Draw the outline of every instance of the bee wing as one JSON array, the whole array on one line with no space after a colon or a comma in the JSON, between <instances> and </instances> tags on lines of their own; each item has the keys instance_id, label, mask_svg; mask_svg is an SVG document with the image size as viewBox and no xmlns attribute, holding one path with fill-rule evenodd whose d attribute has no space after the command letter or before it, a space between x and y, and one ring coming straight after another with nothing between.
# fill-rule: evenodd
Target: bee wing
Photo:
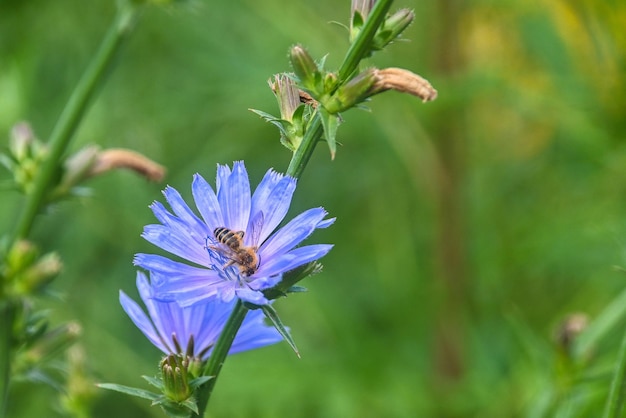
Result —
<instances>
[{"instance_id":1,"label":"bee wing","mask_svg":"<svg viewBox=\"0 0 626 418\"><path fill-rule=\"evenodd\" d=\"M257 247L262 243L259 242L264 223L264 216L262 211L256 214L250 223L250 236L249 245Z\"/></svg>"}]
</instances>

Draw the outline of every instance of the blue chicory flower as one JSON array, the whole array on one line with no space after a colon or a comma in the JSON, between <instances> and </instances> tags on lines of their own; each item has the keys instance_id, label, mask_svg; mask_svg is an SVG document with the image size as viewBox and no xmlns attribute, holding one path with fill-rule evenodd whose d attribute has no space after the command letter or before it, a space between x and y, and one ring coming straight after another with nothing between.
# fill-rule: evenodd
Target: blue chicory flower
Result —
<instances>
[{"instance_id":1,"label":"blue chicory flower","mask_svg":"<svg viewBox=\"0 0 626 418\"><path fill-rule=\"evenodd\" d=\"M175 302L165 302L154 299L154 288L143 273L137 272L137 286L140 297L147 309L147 313L132 299L120 290L120 302L123 308L133 322L155 346L167 355L174 354L187 354L205 360L209 357L234 306L235 300L224 302L218 299L207 300L188 307L182 307ZM264 316L260 309L248 312L228 354L232 354L261 347L279 342L282 338L278 331L264 323ZM193 353L187 353L188 346L193 339Z\"/></svg>"},{"instance_id":2,"label":"blue chicory flower","mask_svg":"<svg viewBox=\"0 0 626 418\"><path fill-rule=\"evenodd\" d=\"M256 305L269 303L261 291L276 285L282 278L282 274L321 257L328 253L332 245L321 244L296 247L316 229L328 227L335 219L324 219L328 213L321 207L310 209L297 216L276 232L271 234L286 216L296 185L296 179L270 170L266 174L252 196L247 173L243 162L234 162L232 170L226 165L217 165L216 193L204 178L196 173L192 183L192 195L201 218L194 213L175 189L168 187L163 191L172 213L157 201L150 207L161 224L146 225L142 236L151 243L195 265L191 265L154 254L136 254L134 263L147 270L158 273L159 280L155 281L156 297L165 300L175 300L184 307L205 299L217 297L227 302L236 297ZM215 237L218 228L226 232L232 244L257 256L245 261L222 240Z\"/></svg>"}]
</instances>

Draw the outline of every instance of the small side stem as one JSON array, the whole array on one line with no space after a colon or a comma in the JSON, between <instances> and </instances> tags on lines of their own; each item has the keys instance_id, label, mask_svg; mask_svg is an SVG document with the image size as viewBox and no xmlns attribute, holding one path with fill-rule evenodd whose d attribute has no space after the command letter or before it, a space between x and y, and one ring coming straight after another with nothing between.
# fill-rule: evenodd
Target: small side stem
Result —
<instances>
[{"instance_id":1,"label":"small side stem","mask_svg":"<svg viewBox=\"0 0 626 418\"><path fill-rule=\"evenodd\" d=\"M45 203L46 196L58 170L62 156L66 150L72 137L87 109L88 105L111 66L116 53L131 31L135 19L139 10L138 6L132 2L124 2L119 8L116 16L93 59L77 85L56 124L49 139L49 154L36 177L32 194L28 196L24 208L21 212L10 242L25 238L29 235L35 218Z\"/></svg>"},{"instance_id":2,"label":"small side stem","mask_svg":"<svg viewBox=\"0 0 626 418\"><path fill-rule=\"evenodd\" d=\"M604 418L617 418L622 416L621 413L626 395L626 335L625 333L620 349L617 366L612 382L604 413Z\"/></svg>"},{"instance_id":3,"label":"small side stem","mask_svg":"<svg viewBox=\"0 0 626 418\"><path fill-rule=\"evenodd\" d=\"M243 304L239 298L226 324L202 373L203 376L210 376L214 377L198 389L198 408L199 412L198 417L205 415L206 408L219 374L237 333L248 311L248 309Z\"/></svg>"},{"instance_id":4,"label":"small side stem","mask_svg":"<svg viewBox=\"0 0 626 418\"><path fill-rule=\"evenodd\" d=\"M16 304L12 300L8 299L0 303L0 322L3 326L0 326L0 418L5 417L7 412L9 387L10 383L11 365L13 345L13 326L17 310Z\"/></svg>"}]
</instances>

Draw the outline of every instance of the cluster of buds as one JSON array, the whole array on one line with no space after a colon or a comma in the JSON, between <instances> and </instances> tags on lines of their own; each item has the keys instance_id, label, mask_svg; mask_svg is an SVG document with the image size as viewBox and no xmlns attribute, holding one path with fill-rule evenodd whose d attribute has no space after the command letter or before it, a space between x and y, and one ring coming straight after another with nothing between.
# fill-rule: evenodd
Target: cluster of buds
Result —
<instances>
[{"instance_id":1,"label":"cluster of buds","mask_svg":"<svg viewBox=\"0 0 626 418\"><path fill-rule=\"evenodd\" d=\"M46 202L51 203L68 196L85 194L83 190L78 186L88 179L116 169L129 169L151 181L161 181L165 173L165 169L157 163L138 153L127 149L108 149L102 150L96 146L87 146L65 159L56 176L57 182L46 195ZM0 164L4 165L13 175L13 182L16 188L27 195L32 193L35 187L36 178L49 154L48 146L36 138L28 123L23 122L16 125L12 130L7 154L0 154Z\"/></svg>"},{"instance_id":2,"label":"cluster of buds","mask_svg":"<svg viewBox=\"0 0 626 418\"><path fill-rule=\"evenodd\" d=\"M55 278L61 270L62 264L58 254L54 253L49 253L42 256L35 245L28 241L22 240L17 242L9 250L6 254L4 263L0 272L1 294L13 297L24 296L28 296L37 293Z\"/></svg>"},{"instance_id":3,"label":"cluster of buds","mask_svg":"<svg viewBox=\"0 0 626 418\"><path fill-rule=\"evenodd\" d=\"M410 9L401 9L396 12L385 19L382 24L377 30L369 46L370 50L369 55L376 51L380 51L399 37L402 32L413 22L415 15ZM350 23L349 39L351 43L354 42L358 35L361 31L368 16L376 0L353 0L351 9L353 14Z\"/></svg>"},{"instance_id":4,"label":"cluster of buds","mask_svg":"<svg viewBox=\"0 0 626 418\"><path fill-rule=\"evenodd\" d=\"M277 99L280 110L280 118L257 110L251 110L264 119L278 127L283 145L295 152L302 141L313 115L317 112L321 120L325 138L328 143L332 159L336 151L336 132L341 120L339 114L353 107L359 107L372 96L385 91L392 90L413 95L420 98L424 102L433 101L437 96L437 92L426 79L408 70L397 68L389 68L383 69L369 68L360 72L356 71L345 78L340 77L339 73L325 70L323 60L317 63L301 45L295 45L290 52L290 59L294 73L276 75L269 84ZM414 13L407 9L402 9L385 18L366 47L365 57L382 49L398 38L414 19ZM356 43L376 0L353 0L349 35L351 43Z\"/></svg>"},{"instance_id":5,"label":"cluster of buds","mask_svg":"<svg viewBox=\"0 0 626 418\"><path fill-rule=\"evenodd\" d=\"M47 146L42 142L36 138L29 124L23 122L15 125L10 134L8 152L7 154L0 154L0 163L6 167L13 175L13 180L16 188L26 194L32 193L34 185L34 179L41 165L46 158L48 151Z\"/></svg>"}]
</instances>

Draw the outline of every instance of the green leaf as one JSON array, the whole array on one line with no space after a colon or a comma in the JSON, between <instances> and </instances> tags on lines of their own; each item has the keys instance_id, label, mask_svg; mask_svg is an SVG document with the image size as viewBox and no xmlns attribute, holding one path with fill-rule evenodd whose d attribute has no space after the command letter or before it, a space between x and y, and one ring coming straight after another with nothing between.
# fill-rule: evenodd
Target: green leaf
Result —
<instances>
[{"instance_id":1,"label":"green leaf","mask_svg":"<svg viewBox=\"0 0 626 418\"><path fill-rule=\"evenodd\" d=\"M580 359L586 357L595 345L608 333L626 318L626 290L624 290L599 314L577 338L574 353L576 358Z\"/></svg>"},{"instance_id":2,"label":"green leaf","mask_svg":"<svg viewBox=\"0 0 626 418\"><path fill-rule=\"evenodd\" d=\"M140 376L145 380L151 385L157 388L162 391L164 387L163 385L163 381L160 379L153 377L142 375L144 376Z\"/></svg>"},{"instance_id":3,"label":"green leaf","mask_svg":"<svg viewBox=\"0 0 626 418\"><path fill-rule=\"evenodd\" d=\"M133 396L141 398L150 400L154 402L163 396L158 394L145 390L116 384L106 383L102 383L95 385L101 388L115 391L127 394Z\"/></svg>"},{"instance_id":4,"label":"green leaf","mask_svg":"<svg viewBox=\"0 0 626 418\"><path fill-rule=\"evenodd\" d=\"M266 316L272 323L278 331L288 343L294 351L298 357L301 357L293 339L286 328L281 321L277 313L272 306L268 304L269 305L263 305L261 309L262 309Z\"/></svg>"},{"instance_id":5,"label":"green leaf","mask_svg":"<svg viewBox=\"0 0 626 418\"><path fill-rule=\"evenodd\" d=\"M281 120L281 119L263 111L255 109L247 109L261 117L263 119L269 122Z\"/></svg>"},{"instance_id":6,"label":"green leaf","mask_svg":"<svg viewBox=\"0 0 626 418\"><path fill-rule=\"evenodd\" d=\"M339 116L337 115L331 114L327 111L320 105L320 115L323 127L325 137L328 144L331 155L331 159L335 159L336 149L336 136L337 130L339 123Z\"/></svg>"},{"instance_id":7,"label":"green leaf","mask_svg":"<svg viewBox=\"0 0 626 418\"><path fill-rule=\"evenodd\" d=\"M208 381L214 378L212 377L214 376L201 376L190 381L189 384L190 388L194 390Z\"/></svg>"}]
</instances>

